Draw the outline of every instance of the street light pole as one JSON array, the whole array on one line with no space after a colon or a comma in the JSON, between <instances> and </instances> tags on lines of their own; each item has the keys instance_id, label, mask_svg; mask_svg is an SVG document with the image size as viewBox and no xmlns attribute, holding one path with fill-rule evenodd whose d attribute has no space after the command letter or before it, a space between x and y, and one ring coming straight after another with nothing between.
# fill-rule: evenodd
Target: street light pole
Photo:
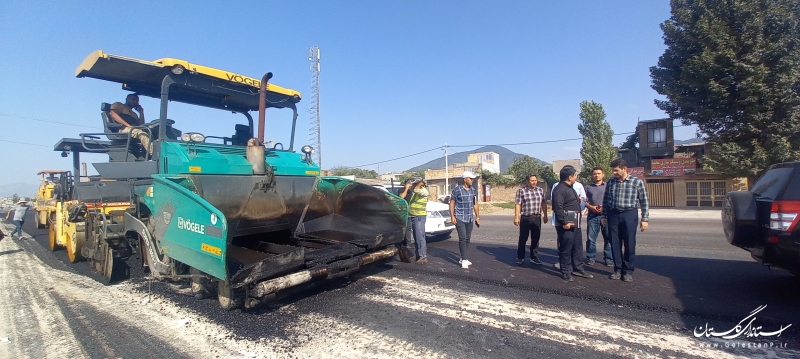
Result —
<instances>
[{"instance_id":1,"label":"street light pole","mask_svg":"<svg viewBox=\"0 0 800 359\"><path fill-rule=\"evenodd\" d=\"M445 153L445 192L446 194L449 190L449 174L448 153L448 146L446 142L444 149Z\"/></svg>"}]
</instances>

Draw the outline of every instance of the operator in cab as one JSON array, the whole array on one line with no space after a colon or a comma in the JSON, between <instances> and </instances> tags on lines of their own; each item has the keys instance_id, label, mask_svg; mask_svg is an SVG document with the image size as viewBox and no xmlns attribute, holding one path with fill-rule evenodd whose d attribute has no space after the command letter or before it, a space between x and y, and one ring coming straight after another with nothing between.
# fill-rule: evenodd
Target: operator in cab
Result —
<instances>
[{"instance_id":1,"label":"operator in cab","mask_svg":"<svg viewBox=\"0 0 800 359\"><path fill-rule=\"evenodd\" d=\"M139 97L135 94L129 94L126 98L125 103L116 102L111 105L110 112L111 119L125 127L118 132L125 133L130 133L131 137L139 139L143 147L152 155L152 147L151 140L147 132L133 126L144 126L145 120L143 107L139 103Z\"/></svg>"}]
</instances>

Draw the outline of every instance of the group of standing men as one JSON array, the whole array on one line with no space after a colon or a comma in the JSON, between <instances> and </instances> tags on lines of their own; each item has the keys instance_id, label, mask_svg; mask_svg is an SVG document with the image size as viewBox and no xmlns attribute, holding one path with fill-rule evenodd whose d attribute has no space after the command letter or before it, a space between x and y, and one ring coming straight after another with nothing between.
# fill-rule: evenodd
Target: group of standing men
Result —
<instances>
[{"instance_id":1,"label":"group of standing men","mask_svg":"<svg viewBox=\"0 0 800 359\"><path fill-rule=\"evenodd\" d=\"M597 238L601 233L604 241L603 250L604 265L615 268L609 278L631 282L633 278L637 226L643 231L648 228L649 208L646 188L643 180L629 174L625 160L618 159L611 162L613 177L606 183L603 168L595 167L592 172L592 183L585 188L577 180L577 170L572 166L564 166L559 172L560 182L554 185L551 192L553 216L552 221L556 229L559 260L555 265L561 272L562 280L569 282L574 281L573 276L592 278L584 269L584 265L594 265L597 252ZM527 176L526 185L518 190L516 194L514 224L520 227L516 264L524 264L526 242L530 235L530 262L538 265L543 264L538 257L541 223L548 221L547 206L543 189L537 186L539 180L535 174ZM588 226L585 257L583 248L582 231L583 226ZM587 219L583 219L583 208L588 209ZM636 215L640 208L641 218Z\"/></svg>"}]
</instances>

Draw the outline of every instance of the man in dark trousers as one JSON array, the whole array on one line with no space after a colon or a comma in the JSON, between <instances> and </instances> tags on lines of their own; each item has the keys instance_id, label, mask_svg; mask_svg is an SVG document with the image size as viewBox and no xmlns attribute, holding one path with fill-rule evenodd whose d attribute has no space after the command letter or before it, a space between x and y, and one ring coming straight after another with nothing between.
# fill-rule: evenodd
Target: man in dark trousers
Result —
<instances>
[{"instance_id":1,"label":"man in dark trousers","mask_svg":"<svg viewBox=\"0 0 800 359\"><path fill-rule=\"evenodd\" d=\"M545 202L544 190L538 186L538 178L536 174L529 174L526 179L526 185L518 189L515 199L515 210L514 225L520 227L517 256L517 260L516 264L522 265L525 257L525 246L529 236L531 237L530 256L531 263L538 265L542 264L538 257L538 251L541 232L541 227L542 219L546 224L548 220L547 206Z\"/></svg>"},{"instance_id":2,"label":"man in dark trousers","mask_svg":"<svg viewBox=\"0 0 800 359\"><path fill-rule=\"evenodd\" d=\"M426 207L428 202L429 192L425 185L424 180L420 177L415 177L410 181L406 183L403 191L399 196L405 198L411 192L411 196L408 201L409 207L408 211L409 217L409 223L412 229L417 256L416 264L427 264L427 253L425 227L427 215Z\"/></svg>"},{"instance_id":3,"label":"man in dark trousers","mask_svg":"<svg viewBox=\"0 0 800 359\"><path fill-rule=\"evenodd\" d=\"M468 260L467 256L473 225L480 227L479 209L476 190L473 186L473 182L478 176L470 171L465 171L462 175L463 179L461 185L455 187L451 193L450 210L451 221L455 224L459 239L459 247L461 258L459 262L462 269L468 269L472 263Z\"/></svg>"},{"instance_id":4,"label":"man in dark trousers","mask_svg":"<svg viewBox=\"0 0 800 359\"><path fill-rule=\"evenodd\" d=\"M613 177L607 182L602 209L603 216L602 225L608 226L611 239L611 246L614 263L614 273L608 277L614 280L621 279L626 282L632 282L633 278L637 224L643 232L648 228L649 210L647 192L644 181L628 174L626 162L620 158L611 162ZM641 208L641 224L637 216L637 208Z\"/></svg>"},{"instance_id":5,"label":"man in dark trousers","mask_svg":"<svg viewBox=\"0 0 800 359\"><path fill-rule=\"evenodd\" d=\"M399 247L399 255L402 262L410 263L415 254L410 250L409 245L413 237L413 228L411 222L411 216L408 216L406 231L404 238ZM413 195L413 191L407 191L413 179L414 178L410 178L405 181L404 186L402 191L398 192L398 196L403 198L407 204L410 203L411 199Z\"/></svg>"},{"instance_id":6,"label":"man in dark trousers","mask_svg":"<svg viewBox=\"0 0 800 359\"><path fill-rule=\"evenodd\" d=\"M573 188L573 184L577 181L577 172L574 167L567 165L560 170L560 181L558 186L554 188L552 195L553 209L555 216L555 225L558 237L558 245L559 261L563 280L567 282L573 282L573 275L591 279L592 275L584 271L581 223L581 202L578 195Z\"/></svg>"},{"instance_id":7,"label":"man in dark trousers","mask_svg":"<svg viewBox=\"0 0 800 359\"><path fill-rule=\"evenodd\" d=\"M604 171L601 167L595 167L592 171L592 176L593 182L586 187L588 215L586 220L587 226L587 238L586 245L587 265L593 265L595 262L595 257L597 253L597 244L598 234L602 234L603 242L603 256L604 264L609 267L613 266L613 259L607 226L601 225L602 213L602 207L606 186Z\"/></svg>"}]
</instances>

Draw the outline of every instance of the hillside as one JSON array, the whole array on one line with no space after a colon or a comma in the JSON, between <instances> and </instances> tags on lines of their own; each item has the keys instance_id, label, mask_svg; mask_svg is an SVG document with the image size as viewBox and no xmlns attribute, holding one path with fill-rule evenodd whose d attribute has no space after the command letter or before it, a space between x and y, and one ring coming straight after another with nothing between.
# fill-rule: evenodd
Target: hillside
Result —
<instances>
[{"instance_id":1,"label":"hillside","mask_svg":"<svg viewBox=\"0 0 800 359\"><path fill-rule=\"evenodd\" d=\"M500 146L485 146L474 150L453 153L449 154L448 159L449 164L462 162L466 162L469 154L479 152L494 152L498 154L500 159L500 166L501 172L506 173L509 167L516 158L526 156L523 154L517 153ZM414 171L432 169L443 169L445 166L445 157L441 157L415 167L409 169L406 171ZM541 163L547 163L538 159L537 159L535 159Z\"/></svg>"}]
</instances>

